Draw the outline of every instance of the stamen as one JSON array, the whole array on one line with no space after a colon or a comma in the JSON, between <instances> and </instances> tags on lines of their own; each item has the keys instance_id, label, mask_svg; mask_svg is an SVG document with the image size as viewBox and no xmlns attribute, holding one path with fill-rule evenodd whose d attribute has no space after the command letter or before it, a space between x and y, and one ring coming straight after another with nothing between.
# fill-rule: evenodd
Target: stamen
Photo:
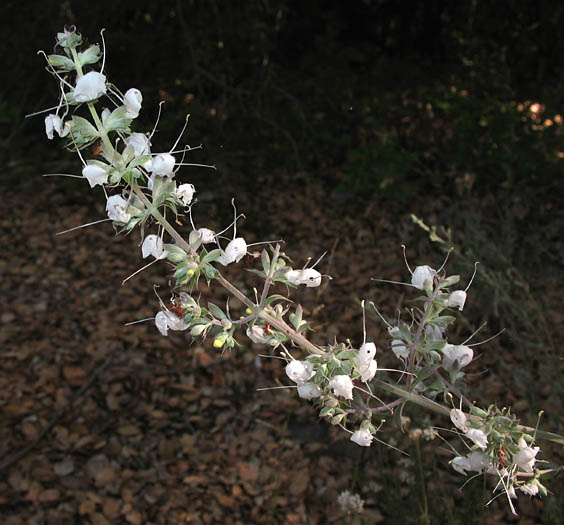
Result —
<instances>
[{"instance_id":1,"label":"stamen","mask_svg":"<svg viewBox=\"0 0 564 525\"><path fill-rule=\"evenodd\" d=\"M327 253L327 251L325 251L319 258L310 268L315 268L315 267L323 258Z\"/></svg>"},{"instance_id":2,"label":"stamen","mask_svg":"<svg viewBox=\"0 0 564 525\"><path fill-rule=\"evenodd\" d=\"M201 143L199 146L191 147L187 145L184 149L172 151L171 150L170 154L176 154L185 152L189 152L193 150L202 149L203 149L203 147Z\"/></svg>"},{"instance_id":3,"label":"stamen","mask_svg":"<svg viewBox=\"0 0 564 525\"><path fill-rule=\"evenodd\" d=\"M411 273L409 274L413 274L413 272L409 266L406 255L406 247L405 245L401 245L403 250L403 253L404 261L408 270Z\"/></svg>"},{"instance_id":4,"label":"stamen","mask_svg":"<svg viewBox=\"0 0 564 525\"><path fill-rule=\"evenodd\" d=\"M479 262L477 261L474 266L474 270L473 274L469 283L465 289L464 291L467 292L467 291L471 285L473 281L477 271L477 267L479 264Z\"/></svg>"},{"instance_id":5,"label":"stamen","mask_svg":"<svg viewBox=\"0 0 564 525\"><path fill-rule=\"evenodd\" d=\"M59 105L46 109L29 114L25 115L24 118L32 117L35 116L40 115L40 114L49 112L56 109L57 111L60 107L60 103Z\"/></svg>"},{"instance_id":6,"label":"stamen","mask_svg":"<svg viewBox=\"0 0 564 525\"><path fill-rule=\"evenodd\" d=\"M101 28L100 34L102 41L102 50L103 48L102 55L102 63L100 73L103 73L104 68L105 64L106 52L105 44L105 40L103 34L103 33L105 30L105 28L103 28L102 30Z\"/></svg>"},{"instance_id":7,"label":"stamen","mask_svg":"<svg viewBox=\"0 0 564 525\"><path fill-rule=\"evenodd\" d=\"M386 325L389 328L393 328L391 324L387 321L379 311L376 306L374 302L370 301L370 304L374 309L377 314L380 318Z\"/></svg>"},{"instance_id":8,"label":"stamen","mask_svg":"<svg viewBox=\"0 0 564 525\"><path fill-rule=\"evenodd\" d=\"M46 177L59 176L66 177L84 179L84 178L85 177L72 174L44 174L41 176Z\"/></svg>"},{"instance_id":9,"label":"stamen","mask_svg":"<svg viewBox=\"0 0 564 525\"><path fill-rule=\"evenodd\" d=\"M363 299L361 302L362 313L363 321L363 344L367 343L366 342L366 317L365 306L365 302Z\"/></svg>"},{"instance_id":10,"label":"stamen","mask_svg":"<svg viewBox=\"0 0 564 525\"><path fill-rule=\"evenodd\" d=\"M152 318L147 318L135 321L129 322L124 324L124 326L128 326L144 322L153 320L156 318L154 317L150 317Z\"/></svg>"},{"instance_id":11,"label":"stamen","mask_svg":"<svg viewBox=\"0 0 564 525\"><path fill-rule=\"evenodd\" d=\"M443 269L447 262L450 255L454 250L454 249L452 246L448 251L446 255L445 259L441 266L437 269L437 273L438 273Z\"/></svg>"},{"instance_id":12,"label":"stamen","mask_svg":"<svg viewBox=\"0 0 564 525\"><path fill-rule=\"evenodd\" d=\"M130 279L150 266L161 259L155 259L146 265L139 269L129 276L122 281L122 285L123 285Z\"/></svg>"},{"instance_id":13,"label":"stamen","mask_svg":"<svg viewBox=\"0 0 564 525\"><path fill-rule=\"evenodd\" d=\"M410 287L414 287L417 288L415 286L409 283L405 283L396 281L380 279L372 278L370 279L377 282L382 282L386 283L402 285Z\"/></svg>"},{"instance_id":14,"label":"stamen","mask_svg":"<svg viewBox=\"0 0 564 525\"><path fill-rule=\"evenodd\" d=\"M190 115L191 114L187 114L184 125L176 141L169 152L169 154L175 149L179 142L187 126Z\"/></svg>"},{"instance_id":15,"label":"stamen","mask_svg":"<svg viewBox=\"0 0 564 525\"><path fill-rule=\"evenodd\" d=\"M256 243L247 244L247 247L258 246L256 245L275 243L284 243L285 241L281 239L277 239L279 240L273 240L256 242Z\"/></svg>"},{"instance_id":16,"label":"stamen","mask_svg":"<svg viewBox=\"0 0 564 525\"><path fill-rule=\"evenodd\" d=\"M160 103L159 101L159 106L157 118L156 122L152 131L150 135L149 136L149 141L150 141L157 129L157 128L160 118L162 110L162 105L166 102L162 101Z\"/></svg>"},{"instance_id":17,"label":"stamen","mask_svg":"<svg viewBox=\"0 0 564 525\"><path fill-rule=\"evenodd\" d=\"M89 223L85 224L63 231L57 233L54 235L60 235L79 229L111 220L110 218L105 218L107 219L103 219Z\"/></svg>"},{"instance_id":18,"label":"stamen","mask_svg":"<svg viewBox=\"0 0 564 525\"><path fill-rule=\"evenodd\" d=\"M214 165L210 165L195 163L187 163L179 162L181 163L176 163L176 166L188 166L199 167L210 168L216 170L217 170L216 166Z\"/></svg>"}]
</instances>

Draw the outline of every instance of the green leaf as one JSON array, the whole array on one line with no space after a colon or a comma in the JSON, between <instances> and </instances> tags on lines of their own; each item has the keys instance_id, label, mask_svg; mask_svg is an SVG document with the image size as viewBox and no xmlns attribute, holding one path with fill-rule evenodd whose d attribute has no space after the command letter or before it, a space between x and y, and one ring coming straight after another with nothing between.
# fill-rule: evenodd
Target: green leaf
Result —
<instances>
[{"instance_id":1,"label":"green leaf","mask_svg":"<svg viewBox=\"0 0 564 525\"><path fill-rule=\"evenodd\" d=\"M101 58L100 49L98 45L92 45L87 49L83 52L78 52L78 60L80 65L82 66L95 63Z\"/></svg>"},{"instance_id":2,"label":"green leaf","mask_svg":"<svg viewBox=\"0 0 564 525\"><path fill-rule=\"evenodd\" d=\"M303 309L301 305L297 305L295 313L289 315L289 319L290 321L296 329L300 329L299 328L302 322Z\"/></svg>"},{"instance_id":3,"label":"green leaf","mask_svg":"<svg viewBox=\"0 0 564 525\"><path fill-rule=\"evenodd\" d=\"M457 284L460 280L460 276L458 275L454 275L447 278L442 282L441 283L439 287L440 289L445 288L451 287L452 285Z\"/></svg>"},{"instance_id":4,"label":"green leaf","mask_svg":"<svg viewBox=\"0 0 564 525\"><path fill-rule=\"evenodd\" d=\"M270 258L266 249L263 249L261 254L263 269L265 274L268 275L270 272Z\"/></svg>"},{"instance_id":5,"label":"green leaf","mask_svg":"<svg viewBox=\"0 0 564 525\"><path fill-rule=\"evenodd\" d=\"M102 112L102 121L107 133L108 132L113 131L117 131L129 134L131 131L129 126L133 120L125 117L127 109L125 106L120 106L110 113L107 111Z\"/></svg>"},{"instance_id":6,"label":"green leaf","mask_svg":"<svg viewBox=\"0 0 564 525\"><path fill-rule=\"evenodd\" d=\"M272 303L273 301L278 300L282 301L291 302L288 298L279 294L274 294L270 296L265 300L265 305L268 305Z\"/></svg>"},{"instance_id":7,"label":"green leaf","mask_svg":"<svg viewBox=\"0 0 564 525\"><path fill-rule=\"evenodd\" d=\"M73 60L61 55L49 55L48 60L51 65L60 72L67 72L72 71L76 68Z\"/></svg>"},{"instance_id":8,"label":"green leaf","mask_svg":"<svg viewBox=\"0 0 564 525\"><path fill-rule=\"evenodd\" d=\"M433 318L433 323L436 324L441 327L446 327L456 321L456 318L452 316L442 316L434 319Z\"/></svg>"},{"instance_id":9,"label":"green leaf","mask_svg":"<svg viewBox=\"0 0 564 525\"><path fill-rule=\"evenodd\" d=\"M222 253L223 252L219 249L215 249L204 255L204 257L200 260L204 263L210 263L216 261L221 257Z\"/></svg>"},{"instance_id":10,"label":"green leaf","mask_svg":"<svg viewBox=\"0 0 564 525\"><path fill-rule=\"evenodd\" d=\"M176 264L188 260L187 253L180 247L174 244L164 244L164 248L167 252L167 259Z\"/></svg>"},{"instance_id":11,"label":"green leaf","mask_svg":"<svg viewBox=\"0 0 564 525\"><path fill-rule=\"evenodd\" d=\"M319 413L319 417L331 417L334 413L334 408L328 407L324 407Z\"/></svg>"},{"instance_id":12,"label":"green leaf","mask_svg":"<svg viewBox=\"0 0 564 525\"><path fill-rule=\"evenodd\" d=\"M226 314L216 305L210 302L208 304L208 308L215 318L220 319L218 320L228 319Z\"/></svg>"}]
</instances>

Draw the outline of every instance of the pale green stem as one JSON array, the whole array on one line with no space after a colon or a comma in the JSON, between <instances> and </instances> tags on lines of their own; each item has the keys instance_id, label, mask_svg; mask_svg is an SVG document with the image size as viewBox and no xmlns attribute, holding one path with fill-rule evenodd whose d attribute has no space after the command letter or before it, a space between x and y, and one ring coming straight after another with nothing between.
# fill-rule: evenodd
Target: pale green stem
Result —
<instances>
[{"instance_id":1,"label":"pale green stem","mask_svg":"<svg viewBox=\"0 0 564 525\"><path fill-rule=\"evenodd\" d=\"M108 152L113 152L114 150L113 146L103 125L98 115L95 107L93 102L88 102L87 105L91 114L101 139L108 150ZM78 55L75 48L71 48L71 51L76 69L79 78L83 76L82 66L80 65Z\"/></svg>"}]
</instances>

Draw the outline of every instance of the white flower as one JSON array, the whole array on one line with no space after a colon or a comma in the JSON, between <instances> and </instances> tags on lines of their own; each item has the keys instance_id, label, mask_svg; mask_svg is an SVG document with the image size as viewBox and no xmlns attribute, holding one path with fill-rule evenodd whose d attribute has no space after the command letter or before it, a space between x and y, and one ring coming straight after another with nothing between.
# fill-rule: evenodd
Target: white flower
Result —
<instances>
[{"instance_id":1,"label":"white flower","mask_svg":"<svg viewBox=\"0 0 564 525\"><path fill-rule=\"evenodd\" d=\"M137 117L141 108L143 98L141 92L135 88L131 88L125 93L124 98L124 103L126 108L126 112L125 117L129 119L133 119Z\"/></svg>"},{"instance_id":2,"label":"white flower","mask_svg":"<svg viewBox=\"0 0 564 525\"><path fill-rule=\"evenodd\" d=\"M486 434L482 430L478 429L470 429L465 432L465 436L476 444L480 448L484 450L487 448L488 440Z\"/></svg>"},{"instance_id":3,"label":"white flower","mask_svg":"<svg viewBox=\"0 0 564 525\"><path fill-rule=\"evenodd\" d=\"M54 114L50 114L45 117L45 128L48 139L51 140L53 139L53 132L55 132L61 137L65 137L70 131L70 123L65 124L59 116Z\"/></svg>"},{"instance_id":4,"label":"white flower","mask_svg":"<svg viewBox=\"0 0 564 525\"><path fill-rule=\"evenodd\" d=\"M128 223L131 217L131 216L127 211L127 203L120 195L115 195L108 198L106 208L107 213L109 218L113 221L124 223Z\"/></svg>"},{"instance_id":5,"label":"white flower","mask_svg":"<svg viewBox=\"0 0 564 525\"><path fill-rule=\"evenodd\" d=\"M265 344L267 341L264 330L261 326L255 324L251 327L247 328L246 335L255 343Z\"/></svg>"},{"instance_id":6,"label":"white flower","mask_svg":"<svg viewBox=\"0 0 564 525\"><path fill-rule=\"evenodd\" d=\"M458 456L452 459L450 463L453 469L461 474L466 475L466 470L472 470L471 464L467 458L463 456Z\"/></svg>"},{"instance_id":7,"label":"white flower","mask_svg":"<svg viewBox=\"0 0 564 525\"><path fill-rule=\"evenodd\" d=\"M427 324L425 327L425 335L428 341L436 342L443 340L443 329L435 324Z\"/></svg>"},{"instance_id":8,"label":"white flower","mask_svg":"<svg viewBox=\"0 0 564 525\"><path fill-rule=\"evenodd\" d=\"M188 206L192 201L195 190L194 186L191 184L182 184L176 188L174 194L175 192L176 197L180 199L185 206Z\"/></svg>"},{"instance_id":9,"label":"white flower","mask_svg":"<svg viewBox=\"0 0 564 525\"><path fill-rule=\"evenodd\" d=\"M175 330L185 330L190 326L183 321L183 320L173 313L167 310L164 310L157 313L155 317L155 324L158 329L162 335L167 336L168 334L168 329Z\"/></svg>"},{"instance_id":10,"label":"white flower","mask_svg":"<svg viewBox=\"0 0 564 525\"><path fill-rule=\"evenodd\" d=\"M409 350L403 341L399 339L394 339L391 343L392 352L393 351L397 358L407 358L409 355Z\"/></svg>"},{"instance_id":11,"label":"white flower","mask_svg":"<svg viewBox=\"0 0 564 525\"><path fill-rule=\"evenodd\" d=\"M239 237L234 239L230 241L225 250L220 257L217 262L225 266L234 262L238 262L246 255L247 251L247 245L244 239Z\"/></svg>"},{"instance_id":12,"label":"white flower","mask_svg":"<svg viewBox=\"0 0 564 525\"><path fill-rule=\"evenodd\" d=\"M344 513L349 514L359 514L363 512L364 501L360 497L358 494L351 494L348 490L340 493L337 501L341 508Z\"/></svg>"},{"instance_id":13,"label":"white flower","mask_svg":"<svg viewBox=\"0 0 564 525\"><path fill-rule=\"evenodd\" d=\"M351 378L347 375L337 375L332 378L329 382L328 386L333 389L334 395L346 398L347 399L353 399L352 391L353 389L353 384Z\"/></svg>"},{"instance_id":14,"label":"white flower","mask_svg":"<svg viewBox=\"0 0 564 525\"><path fill-rule=\"evenodd\" d=\"M124 140L126 146L134 148L133 149L136 157L142 156L150 154L150 140L148 136L142 133L137 132L132 134Z\"/></svg>"},{"instance_id":15,"label":"white flower","mask_svg":"<svg viewBox=\"0 0 564 525\"><path fill-rule=\"evenodd\" d=\"M200 235L201 242L204 244L210 243L215 241L215 232L207 228L201 228L197 230Z\"/></svg>"},{"instance_id":16,"label":"white flower","mask_svg":"<svg viewBox=\"0 0 564 525\"><path fill-rule=\"evenodd\" d=\"M367 343L363 343L360 348L357 355L356 360L357 369L361 375L361 379L363 382L367 382L373 379L377 370L377 363L374 357L376 353L376 346L372 341Z\"/></svg>"},{"instance_id":17,"label":"white flower","mask_svg":"<svg viewBox=\"0 0 564 525\"><path fill-rule=\"evenodd\" d=\"M519 488L522 492L528 495L533 496L537 495L539 491L539 487L538 484L534 483L530 483L520 486Z\"/></svg>"},{"instance_id":18,"label":"white flower","mask_svg":"<svg viewBox=\"0 0 564 525\"><path fill-rule=\"evenodd\" d=\"M89 183L91 188L97 185L102 185L107 182L108 174L107 170L101 166L97 164L92 163L85 166L82 171L82 175L87 179Z\"/></svg>"},{"instance_id":19,"label":"white flower","mask_svg":"<svg viewBox=\"0 0 564 525\"><path fill-rule=\"evenodd\" d=\"M307 268L302 270L290 270L285 273L285 277L288 281L297 286L304 284L308 287L318 287L321 283L321 274L316 270L312 268Z\"/></svg>"},{"instance_id":20,"label":"white flower","mask_svg":"<svg viewBox=\"0 0 564 525\"><path fill-rule=\"evenodd\" d=\"M457 290L452 292L446 302L446 306L452 308L457 307L461 311L463 310L467 295L465 291L461 290Z\"/></svg>"},{"instance_id":21,"label":"white flower","mask_svg":"<svg viewBox=\"0 0 564 525\"><path fill-rule=\"evenodd\" d=\"M371 381L374 377L377 371L377 362L373 359L367 364L359 367L359 371L361 375L361 381L366 382Z\"/></svg>"},{"instance_id":22,"label":"white flower","mask_svg":"<svg viewBox=\"0 0 564 525\"><path fill-rule=\"evenodd\" d=\"M443 353L443 368L450 370L454 366L455 362L458 362L458 367L463 368L471 362L473 357L473 351L468 346L462 345L458 345L446 344L442 351Z\"/></svg>"},{"instance_id":23,"label":"white flower","mask_svg":"<svg viewBox=\"0 0 564 525\"><path fill-rule=\"evenodd\" d=\"M167 336L168 334L168 318L165 312L161 311L156 314L155 319L155 324L158 329L163 336Z\"/></svg>"},{"instance_id":24,"label":"white flower","mask_svg":"<svg viewBox=\"0 0 564 525\"><path fill-rule=\"evenodd\" d=\"M535 458L540 449L539 447L529 447L524 439L520 437L519 444L520 449L513 459L514 463L519 466L522 471L527 472L533 472L533 468L535 463Z\"/></svg>"},{"instance_id":25,"label":"white flower","mask_svg":"<svg viewBox=\"0 0 564 525\"><path fill-rule=\"evenodd\" d=\"M467 459L470 465L470 470L478 472L482 472L490 467L491 467L491 463L489 459L486 455L479 451L474 451L467 455Z\"/></svg>"},{"instance_id":26,"label":"white flower","mask_svg":"<svg viewBox=\"0 0 564 525\"><path fill-rule=\"evenodd\" d=\"M308 380L312 378L315 373L312 362L306 361L302 361L294 360L286 365L285 369L286 373L290 380L294 382L299 385L305 384Z\"/></svg>"},{"instance_id":27,"label":"white flower","mask_svg":"<svg viewBox=\"0 0 564 525\"><path fill-rule=\"evenodd\" d=\"M350 440L356 443L361 446L369 447L373 441L373 437L369 430L361 429L356 431L351 435Z\"/></svg>"},{"instance_id":28,"label":"white flower","mask_svg":"<svg viewBox=\"0 0 564 525\"><path fill-rule=\"evenodd\" d=\"M307 382L302 384L297 387L299 397L304 399L309 400L322 396L322 391L318 385L310 382Z\"/></svg>"},{"instance_id":29,"label":"white flower","mask_svg":"<svg viewBox=\"0 0 564 525\"><path fill-rule=\"evenodd\" d=\"M415 287L419 289L424 290L427 285L432 287L433 279L437 272L429 266L425 265L416 267L412 275L412 280L411 284Z\"/></svg>"},{"instance_id":30,"label":"white flower","mask_svg":"<svg viewBox=\"0 0 564 525\"><path fill-rule=\"evenodd\" d=\"M172 176L175 163L175 157L168 153L161 153L152 158L151 166L149 170L153 175L162 176Z\"/></svg>"},{"instance_id":31,"label":"white flower","mask_svg":"<svg viewBox=\"0 0 564 525\"><path fill-rule=\"evenodd\" d=\"M86 102L94 100L98 98L106 93L106 77L101 73L91 71L78 79L76 86L73 91L74 98L78 102Z\"/></svg>"},{"instance_id":32,"label":"white flower","mask_svg":"<svg viewBox=\"0 0 564 525\"><path fill-rule=\"evenodd\" d=\"M450 418L454 425L463 432L467 432L469 429L466 424L467 420L467 416L462 410L458 409L452 409L450 412Z\"/></svg>"},{"instance_id":33,"label":"white flower","mask_svg":"<svg viewBox=\"0 0 564 525\"><path fill-rule=\"evenodd\" d=\"M357 361L360 366L368 365L374 358L376 353L376 346L372 341L367 343L363 343L360 348L358 352Z\"/></svg>"},{"instance_id":34,"label":"white flower","mask_svg":"<svg viewBox=\"0 0 564 525\"><path fill-rule=\"evenodd\" d=\"M166 257L168 253L164 248L162 238L156 235L152 234L145 237L142 246L142 253L143 259L151 255L157 259L161 259Z\"/></svg>"}]
</instances>

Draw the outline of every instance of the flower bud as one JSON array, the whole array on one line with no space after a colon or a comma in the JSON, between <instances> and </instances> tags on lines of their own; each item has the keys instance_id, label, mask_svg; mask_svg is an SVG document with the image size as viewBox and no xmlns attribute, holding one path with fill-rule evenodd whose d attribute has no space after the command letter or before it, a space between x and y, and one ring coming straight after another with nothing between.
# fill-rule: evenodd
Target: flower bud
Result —
<instances>
[{"instance_id":1,"label":"flower bud","mask_svg":"<svg viewBox=\"0 0 564 525\"><path fill-rule=\"evenodd\" d=\"M124 98L124 103L126 110L125 117L129 119L133 119L138 117L141 107L143 98L141 92L135 88L131 88L125 93Z\"/></svg>"},{"instance_id":2,"label":"flower bud","mask_svg":"<svg viewBox=\"0 0 564 525\"><path fill-rule=\"evenodd\" d=\"M228 335L227 333L222 332L215 337L213 343L213 347L218 349L223 347L227 339Z\"/></svg>"}]
</instances>

